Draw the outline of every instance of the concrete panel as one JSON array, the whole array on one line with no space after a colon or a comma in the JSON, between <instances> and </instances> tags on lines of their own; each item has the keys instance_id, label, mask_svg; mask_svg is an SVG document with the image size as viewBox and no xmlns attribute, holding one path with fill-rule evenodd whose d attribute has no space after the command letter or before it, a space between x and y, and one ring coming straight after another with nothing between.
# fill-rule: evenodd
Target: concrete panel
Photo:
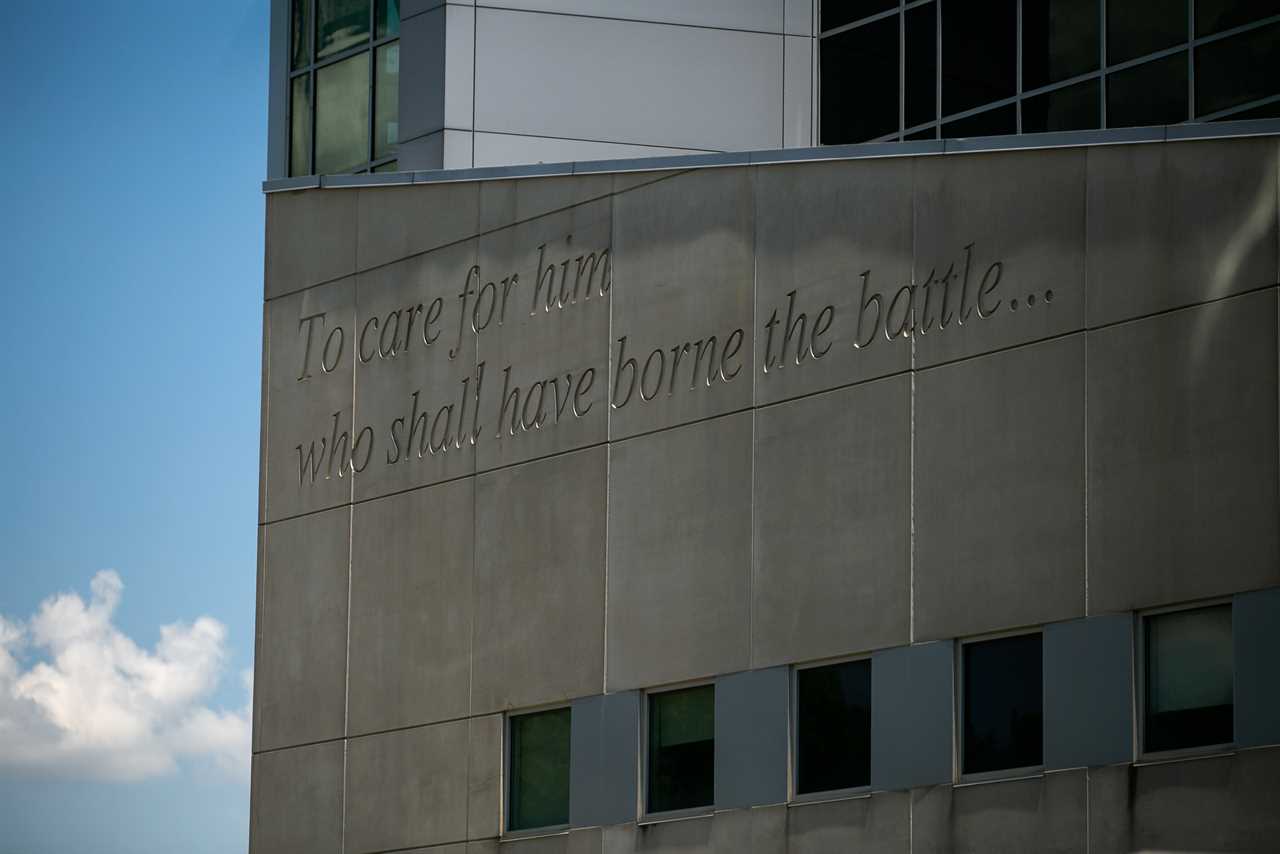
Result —
<instances>
[{"instance_id":1,"label":"concrete panel","mask_svg":"<svg viewBox=\"0 0 1280 854\"><path fill-rule=\"evenodd\" d=\"M504 758L504 741L505 719L501 714L471 718L469 722L469 745L467 815L467 838L480 839L499 836L501 830L501 816L504 796L502 770Z\"/></svg>"},{"instance_id":2,"label":"concrete panel","mask_svg":"<svg viewBox=\"0 0 1280 854\"><path fill-rule=\"evenodd\" d=\"M1108 323L1277 283L1277 140L1271 138L1122 146L1101 146L1088 148L1089 325Z\"/></svg>"},{"instance_id":3,"label":"concrete panel","mask_svg":"<svg viewBox=\"0 0 1280 854\"><path fill-rule=\"evenodd\" d=\"M618 844L620 833L612 838L605 836L604 854L616 854L623 851L633 851L639 854L713 854L713 817L708 816L697 818L643 825L634 830L634 841L630 847L623 847Z\"/></svg>"},{"instance_id":4,"label":"concrete panel","mask_svg":"<svg viewBox=\"0 0 1280 854\"><path fill-rule=\"evenodd\" d=\"M474 482L466 479L356 505L354 510L351 558L348 733L353 735L467 716L469 709L471 622L472 539Z\"/></svg>"},{"instance_id":5,"label":"concrete panel","mask_svg":"<svg viewBox=\"0 0 1280 854\"><path fill-rule=\"evenodd\" d=\"M714 801L717 809L730 809L785 803L788 798L790 667L775 667L767 669L742 672L717 679L715 693L715 745Z\"/></svg>"},{"instance_id":6,"label":"concrete panel","mask_svg":"<svg viewBox=\"0 0 1280 854\"><path fill-rule=\"evenodd\" d=\"M603 198L515 225L479 238L479 276L467 286L476 290L474 313L479 317L478 354L488 376L481 402L485 434L479 445L477 465L482 470L605 442L608 422L611 202ZM526 190L523 196L550 195L556 188L544 185ZM497 304L491 319L486 314L489 303ZM607 192L599 177L590 182Z\"/></svg>"},{"instance_id":7,"label":"concrete panel","mask_svg":"<svg viewBox=\"0 0 1280 854\"><path fill-rule=\"evenodd\" d=\"M640 749L640 720L641 696L637 691L580 698L573 702L571 721L571 780L570 825L589 826L619 824L636 819L638 808L638 760Z\"/></svg>"},{"instance_id":8,"label":"concrete panel","mask_svg":"<svg viewBox=\"0 0 1280 854\"><path fill-rule=\"evenodd\" d=\"M785 804L744 809L736 809L716 812L712 822L711 849L716 854L787 854L787 829L788 810Z\"/></svg>"},{"instance_id":9,"label":"concrete panel","mask_svg":"<svg viewBox=\"0 0 1280 854\"><path fill-rule=\"evenodd\" d=\"M614 276L610 390L611 396L610 438L617 438L748 407L752 402L753 346L753 231L752 174L744 168L728 168L689 172L621 194L614 204Z\"/></svg>"},{"instance_id":10,"label":"concrete panel","mask_svg":"<svg viewBox=\"0 0 1280 854\"><path fill-rule=\"evenodd\" d=\"M1086 771L1076 770L1049 774L1035 778L958 787L940 786L912 792L912 854L940 854L954 852L982 852L986 854L1022 854L1032 851L1048 854L1084 854L1087 850L1088 815Z\"/></svg>"},{"instance_id":11,"label":"concrete panel","mask_svg":"<svg viewBox=\"0 0 1280 854\"><path fill-rule=\"evenodd\" d=\"M356 194L315 190L270 193L266 195L265 295L268 300L312 285L348 276L355 271Z\"/></svg>"},{"instance_id":12,"label":"concrete panel","mask_svg":"<svg viewBox=\"0 0 1280 854\"><path fill-rule=\"evenodd\" d=\"M569 835L566 831L552 835L522 839L517 838L502 841L500 847L501 852L513 854L569 854Z\"/></svg>"},{"instance_id":13,"label":"concrete panel","mask_svg":"<svg viewBox=\"0 0 1280 854\"><path fill-rule=\"evenodd\" d=\"M446 128L459 129L471 129L474 113L475 55L475 21L476 11L474 6L451 4L445 7L444 34L443 124Z\"/></svg>"},{"instance_id":14,"label":"concrete panel","mask_svg":"<svg viewBox=\"0 0 1280 854\"><path fill-rule=\"evenodd\" d=\"M254 696L254 750L263 750L342 737L345 723L349 509L342 508L268 526L265 530L265 561Z\"/></svg>"},{"instance_id":15,"label":"concrete panel","mask_svg":"<svg viewBox=\"0 0 1280 854\"><path fill-rule=\"evenodd\" d=\"M365 270L464 239L478 231L479 188L474 182L447 183L363 188L353 191L358 200L357 268ZM402 143L398 167L405 170L431 167L411 163ZM449 281L449 288L455 296L461 286L461 278Z\"/></svg>"},{"instance_id":16,"label":"concrete panel","mask_svg":"<svg viewBox=\"0 0 1280 854\"><path fill-rule=\"evenodd\" d=\"M903 644L910 641L911 525L911 381L903 375L757 410L754 490L755 560L752 588L752 664L757 666L803 661Z\"/></svg>"},{"instance_id":17,"label":"concrete panel","mask_svg":"<svg viewBox=\"0 0 1280 854\"><path fill-rule=\"evenodd\" d=\"M764 32L779 32L782 21L782 0L701 0L697 3L690 3L685 0L649 0L641 5L629 0L504 0L502 5L507 8L539 12L664 23L713 28L754 30Z\"/></svg>"},{"instance_id":18,"label":"concrete panel","mask_svg":"<svg viewBox=\"0 0 1280 854\"><path fill-rule=\"evenodd\" d=\"M464 841L467 835L468 753L468 722L464 720L349 739L346 778L344 853L354 854Z\"/></svg>"},{"instance_id":19,"label":"concrete panel","mask_svg":"<svg viewBox=\"0 0 1280 854\"><path fill-rule=\"evenodd\" d=\"M1096 617L1047 625L1043 633L1044 739L1044 766L1049 770L1127 762L1133 759L1133 618L1126 614Z\"/></svg>"},{"instance_id":20,"label":"concrete panel","mask_svg":"<svg viewBox=\"0 0 1280 854\"><path fill-rule=\"evenodd\" d=\"M1280 545L1277 448L1276 295L1274 289L1092 332L1088 339L1089 612L1121 611L1280 584Z\"/></svg>"},{"instance_id":21,"label":"concrete panel","mask_svg":"<svg viewBox=\"0 0 1280 854\"><path fill-rule=\"evenodd\" d=\"M401 24L400 41L401 45L399 123L399 138L405 141L440 130L445 126L446 58L446 8L442 6L425 13L405 18Z\"/></svg>"},{"instance_id":22,"label":"concrete panel","mask_svg":"<svg viewBox=\"0 0 1280 854\"><path fill-rule=\"evenodd\" d=\"M1267 590L1237 595L1233 598L1232 619L1235 676L1234 729L1236 744L1247 747L1280 744L1280 672L1277 668L1276 654L1280 647L1280 587Z\"/></svg>"},{"instance_id":23,"label":"concrete panel","mask_svg":"<svg viewBox=\"0 0 1280 854\"><path fill-rule=\"evenodd\" d=\"M481 230L494 230L609 196L614 190L616 176L605 173L582 175L562 175L486 181L480 183ZM550 223L562 226L568 224L564 219L552 219ZM531 300L531 294L525 294L525 309ZM611 234L606 234L605 246L609 245ZM599 215L594 206L587 213ZM570 232L555 235L561 239L565 238ZM536 251L536 245L523 248ZM570 267L576 274L576 264ZM582 239L574 237L580 244Z\"/></svg>"},{"instance_id":24,"label":"concrete panel","mask_svg":"<svg viewBox=\"0 0 1280 854\"><path fill-rule=\"evenodd\" d=\"M339 854L342 850L343 771L344 747L341 740L254 755L252 765L252 798L249 854Z\"/></svg>"},{"instance_id":25,"label":"concrete panel","mask_svg":"<svg viewBox=\"0 0 1280 854\"><path fill-rule=\"evenodd\" d=\"M624 690L745 669L749 658L749 618L752 418L747 412L610 445L607 632L607 691Z\"/></svg>"},{"instance_id":26,"label":"concrete panel","mask_svg":"<svg viewBox=\"0 0 1280 854\"><path fill-rule=\"evenodd\" d=\"M779 118L782 108L782 36L765 34L481 8L476 17L476 130L713 150L747 150L781 145ZM775 27L781 27L782 9L777 8ZM580 105L576 110L562 110L564 104Z\"/></svg>"},{"instance_id":27,"label":"concrete panel","mask_svg":"<svg viewBox=\"0 0 1280 854\"><path fill-rule=\"evenodd\" d=\"M916 546L914 583L916 639L953 637L1084 616L1084 337L1072 336L920 372L916 376L915 446Z\"/></svg>"},{"instance_id":28,"label":"concrete panel","mask_svg":"<svg viewBox=\"0 0 1280 854\"><path fill-rule=\"evenodd\" d=\"M711 149L693 149L609 142L605 142L505 133L489 133L479 132L474 135L475 167L481 167L541 163L575 162L710 153Z\"/></svg>"},{"instance_id":29,"label":"concrete panel","mask_svg":"<svg viewBox=\"0 0 1280 854\"><path fill-rule=\"evenodd\" d=\"M357 364L355 388L356 434L362 441L355 461L355 499L362 500L470 474L475 471L477 434L482 424L480 409L485 389L493 381L476 366L475 339L468 328L460 332L463 310L458 296L476 259L476 241L466 241L372 270L357 276L357 313L351 344Z\"/></svg>"},{"instance_id":30,"label":"concrete panel","mask_svg":"<svg viewBox=\"0 0 1280 854\"><path fill-rule=\"evenodd\" d=\"M910 792L880 792L870 796L812 804L794 804L788 812L788 854L828 854L832 852L845 851L869 854L907 854L910 850Z\"/></svg>"},{"instance_id":31,"label":"concrete panel","mask_svg":"<svg viewBox=\"0 0 1280 854\"><path fill-rule=\"evenodd\" d=\"M1280 835L1280 812L1274 807L1280 800L1280 749L1247 750L1235 755L1133 767L1123 766L1090 770L1090 804L1091 854L1127 854L1132 851L1225 852L1272 852Z\"/></svg>"},{"instance_id":32,"label":"concrete panel","mask_svg":"<svg viewBox=\"0 0 1280 854\"><path fill-rule=\"evenodd\" d=\"M898 790L949 782L953 779L953 721L954 643L943 641L874 652L872 660L872 788L879 790Z\"/></svg>"},{"instance_id":33,"label":"concrete panel","mask_svg":"<svg viewBox=\"0 0 1280 854\"><path fill-rule=\"evenodd\" d=\"M1084 148L920 158L916 165L914 297L910 299L916 312L916 364L921 367L1082 329L1084 321L1085 216L1085 152ZM885 307L891 331L897 332L905 321L905 310Z\"/></svg>"},{"instance_id":34,"label":"concrete panel","mask_svg":"<svg viewBox=\"0 0 1280 854\"><path fill-rule=\"evenodd\" d=\"M350 502L352 487L351 468L353 388L352 381L355 341L354 278L348 278L270 301L267 306L268 344L268 397L266 414L266 483L265 522L289 517Z\"/></svg>"},{"instance_id":35,"label":"concrete panel","mask_svg":"<svg viewBox=\"0 0 1280 854\"><path fill-rule=\"evenodd\" d=\"M872 319L887 311L898 288L910 282L913 234L911 199L913 159L890 159L761 167L756 172L757 218L757 334L755 383L757 403L766 403L859 380L905 371L911 364L911 342L903 338L888 341ZM777 318L771 330L764 326Z\"/></svg>"},{"instance_id":36,"label":"concrete panel","mask_svg":"<svg viewBox=\"0 0 1280 854\"><path fill-rule=\"evenodd\" d=\"M475 631L473 645L472 706L475 713L554 702L597 693L603 688L604 643L606 450L602 447L492 472L477 478L476 509Z\"/></svg>"},{"instance_id":37,"label":"concrete panel","mask_svg":"<svg viewBox=\"0 0 1280 854\"><path fill-rule=\"evenodd\" d=\"M782 147L807 147L814 144L812 129L813 125L813 59L814 41L808 37L786 36L784 46L784 78Z\"/></svg>"}]
</instances>

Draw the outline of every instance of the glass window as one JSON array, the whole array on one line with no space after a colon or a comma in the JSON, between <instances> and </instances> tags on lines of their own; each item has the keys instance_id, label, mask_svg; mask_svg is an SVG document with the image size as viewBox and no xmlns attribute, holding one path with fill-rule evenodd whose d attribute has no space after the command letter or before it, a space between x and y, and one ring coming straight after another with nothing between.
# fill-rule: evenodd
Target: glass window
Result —
<instances>
[{"instance_id":1,"label":"glass window","mask_svg":"<svg viewBox=\"0 0 1280 854\"><path fill-rule=\"evenodd\" d=\"M944 116L957 113L1012 96L1016 93L1017 73L1017 0L984 0L980 3L946 3L942 8L942 102Z\"/></svg>"},{"instance_id":2,"label":"glass window","mask_svg":"<svg viewBox=\"0 0 1280 854\"><path fill-rule=\"evenodd\" d=\"M1100 80L1094 79L1055 90L1024 100L1022 107L1022 131L1028 133L1094 129L1100 127Z\"/></svg>"},{"instance_id":3,"label":"glass window","mask_svg":"<svg viewBox=\"0 0 1280 854\"><path fill-rule=\"evenodd\" d=\"M311 0L293 0L292 4L291 27L291 69L298 69L309 64L310 60L310 12Z\"/></svg>"},{"instance_id":4,"label":"glass window","mask_svg":"<svg viewBox=\"0 0 1280 854\"><path fill-rule=\"evenodd\" d=\"M392 160L377 166L372 169L372 172L377 173L393 173L398 171L398 163L396 160Z\"/></svg>"},{"instance_id":5,"label":"glass window","mask_svg":"<svg viewBox=\"0 0 1280 854\"><path fill-rule=\"evenodd\" d=\"M370 31L370 0L317 0L317 36L316 57L322 58L354 46L368 39Z\"/></svg>"},{"instance_id":6,"label":"glass window","mask_svg":"<svg viewBox=\"0 0 1280 854\"><path fill-rule=\"evenodd\" d=\"M510 781L508 830L518 830L565 825L569 823L571 708L560 709L510 717Z\"/></svg>"},{"instance_id":7,"label":"glass window","mask_svg":"<svg viewBox=\"0 0 1280 854\"><path fill-rule=\"evenodd\" d=\"M373 156L375 160L391 154L398 141L398 90L400 46L398 41L378 48L376 54L375 109Z\"/></svg>"},{"instance_id":8,"label":"glass window","mask_svg":"<svg viewBox=\"0 0 1280 854\"><path fill-rule=\"evenodd\" d=\"M331 174L351 171L369 160L369 52L364 52L319 69L316 74L315 173Z\"/></svg>"},{"instance_id":9,"label":"glass window","mask_svg":"<svg viewBox=\"0 0 1280 854\"><path fill-rule=\"evenodd\" d=\"M898 96L899 64L898 16L887 18L820 40L821 94L820 116L822 144L832 144L862 142L897 132L899 128Z\"/></svg>"},{"instance_id":10,"label":"glass window","mask_svg":"<svg viewBox=\"0 0 1280 854\"><path fill-rule=\"evenodd\" d=\"M1188 112L1188 54L1180 52L1164 58L1108 75L1107 80L1107 118L1109 127L1127 127L1178 123L1186 120Z\"/></svg>"},{"instance_id":11,"label":"glass window","mask_svg":"<svg viewBox=\"0 0 1280 854\"><path fill-rule=\"evenodd\" d=\"M311 74L303 74L293 78L291 84L290 107L291 111L290 130L290 152L289 173L291 177L310 174L312 113L312 105L310 88Z\"/></svg>"},{"instance_id":12,"label":"glass window","mask_svg":"<svg viewBox=\"0 0 1280 854\"><path fill-rule=\"evenodd\" d=\"M380 39L399 34L400 15L399 10L399 0L377 0L376 11L376 17L375 38Z\"/></svg>"},{"instance_id":13,"label":"glass window","mask_svg":"<svg viewBox=\"0 0 1280 854\"><path fill-rule=\"evenodd\" d=\"M826 31L878 13L897 8L899 0L822 0L820 11L820 31Z\"/></svg>"},{"instance_id":14,"label":"glass window","mask_svg":"<svg viewBox=\"0 0 1280 854\"><path fill-rule=\"evenodd\" d=\"M1107 50L1109 63L1116 64L1183 43L1188 39L1187 0L1107 0Z\"/></svg>"},{"instance_id":15,"label":"glass window","mask_svg":"<svg viewBox=\"0 0 1280 854\"><path fill-rule=\"evenodd\" d=\"M1196 48L1195 69L1196 111L1199 116L1280 94L1280 24L1273 24L1201 46Z\"/></svg>"},{"instance_id":16,"label":"glass window","mask_svg":"<svg viewBox=\"0 0 1280 854\"><path fill-rule=\"evenodd\" d=\"M1260 106L1221 117L1218 121L1232 121L1267 118L1280 118L1280 99Z\"/></svg>"},{"instance_id":17,"label":"glass window","mask_svg":"<svg viewBox=\"0 0 1280 854\"><path fill-rule=\"evenodd\" d=\"M1042 762L1042 639L1039 633L968 643L963 646L963 706L962 773L969 774L1040 766Z\"/></svg>"},{"instance_id":18,"label":"glass window","mask_svg":"<svg viewBox=\"0 0 1280 854\"><path fill-rule=\"evenodd\" d=\"M1195 5L1196 36L1206 36L1249 23L1280 13L1280 9L1274 0L1196 0Z\"/></svg>"},{"instance_id":19,"label":"glass window","mask_svg":"<svg viewBox=\"0 0 1280 854\"><path fill-rule=\"evenodd\" d=\"M1003 135L1016 133L1017 114L1015 105L1011 104L946 123L942 127L942 137L947 138L956 138Z\"/></svg>"},{"instance_id":20,"label":"glass window","mask_svg":"<svg viewBox=\"0 0 1280 854\"><path fill-rule=\"evenodd\" d=\"M904 109L906 128L934 121L937 117L937 35L936 2L909 9L904 13L905 62Z\"/></svg>"},{"instance_id":21,"label":"glass window","mask_svg":"<svg viewBox=\"0 0 1280 854\"><path fill-rule=\"evenodd\" d=\"M797 757L796 792L802 794L868 786L870 782L870 725L871 663L868 659L798 670L796 676L797 731L796 735Z\"/></svg>"},{"instance_id":22,"label":"glass window","mask_svg":"<svg viewBox=\"0 0 1280 854\"><path fill-rule=\"evenodd\" d=\"M686 689L650 695L648 705L648 763L647 810L652 813L711 806L714 801L714 685L705 685Z\"/></svg>"},{"instance_id":23,"label":"glass window","mask_svg":"<svg viewBox=\"0 0 1280 854\"><path fill-rule=\"evenodd\" d=\"M1100 14L1097 0L1023 0L1023 89L1031 90L1096 70L1100 63Z\"/></svg>"},{"instance_id":24,"label":"glass window","mask_svg":"<svg viewBox=\"0 0 1280 854\"><path fill-rule=\"evenodd\" d=\"M1229 604L1207 608L1154 615L1145 618L1144 627L1146 654L1145 690L1144 751L1153 752L1229 743L1233 740L1233 675L1231 610Z\"/></svg>"}]
</instances>

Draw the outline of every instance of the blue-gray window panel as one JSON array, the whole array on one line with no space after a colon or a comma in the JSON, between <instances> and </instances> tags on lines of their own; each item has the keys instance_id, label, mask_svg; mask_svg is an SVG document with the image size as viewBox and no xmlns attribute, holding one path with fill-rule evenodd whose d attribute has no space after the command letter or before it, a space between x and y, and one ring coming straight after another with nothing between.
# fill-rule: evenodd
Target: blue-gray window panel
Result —
<instances>
[{"instance_id":1,"label":"blue-gray window panel","mask_svg":"<svg viewBox=\"0 0 1280 854\"><path fill-rule=\"evenodd\" d=\"M1277 662L1280 651L1280 587L1267 590L1236 595L1233 600L1232 618L1235 683L1234 722L1235 742L1240 746L1254 746L1280 744L1280 666Z\"/></svg>"},{"instance_id":2,"label":"blue-gray window panel","mask_svg":"<svg viewBox=\"0 0 1280 854\"><path fill-rule=\"evenodd\" d=\"M783 666L729 675L717 679L715 695L715 807L724 809L783 803L787 800L789 680L789 668Z\"/></svg>"},{"instance_id":3,"label":"blue-gray window panel","mask_svg":"<svg viewBox=\"0 0 1280 854\"><path fill-rule=\"evenodd\" d=\"M570 770L570 825L577 827L605 826L636 820L638 808L638 767L641 694L634 691L581 698L572 702Z\"/></svg>"},{"instance_id":4,"label":"blue-gray window panel","mask_svg":"<svg viewBox=\"0 0 1280 854\"><path fill-rule=\"evenodd\" d=\"M1043 632L1044 724L1044 767L1049 770L1129 762L1132 758L1133 621L1130 615L1107 615L1048 625Z\"/></svg>"},{"instance_id":5,"label":"blue-gray window panel","mask_svg":"<svg viewBox=\"0 0 1280 854\"><path fill-rule=\"evenodd\" d=\"M874 652L872 659L872 747L871 776L872 788L878 790L903 790L918 786L946 783L952 780L953 758L952 743L954 727L954 643L949 640Z\"/></svg>"}]
</instances>

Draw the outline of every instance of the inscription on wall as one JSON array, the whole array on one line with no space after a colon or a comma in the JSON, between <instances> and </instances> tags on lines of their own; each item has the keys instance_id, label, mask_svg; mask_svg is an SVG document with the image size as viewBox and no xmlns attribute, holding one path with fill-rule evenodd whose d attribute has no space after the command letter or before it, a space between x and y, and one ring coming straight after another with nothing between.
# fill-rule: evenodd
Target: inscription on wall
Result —
<instances>
[{"instance_id":1,"label":"inscription on wall","mask_svg":"<svg viewBox=\"0 0 1280 854\"><path fill-rule=\"evenodd\" d=\"M749 330L740 327L708 330L695 339L641 345L624 329L612 329L607 363L563 369L533 380L516 380L517 364L490 365L484 358L464 367L453 387L406 389L403 411L383 423L345 424L342 411L332 413L311 435L296 437L294 469L299 487L362 472L374 465L399 465L435 456L469 452L482 442L519 441L523 434L547 430L608 408L646 407L675 396L704 394L718 386L749 381ZM450 296L402 305L384 313L357 319L352 329L326 311L299 316L296 328L294 382L319 383L349 358L370 369L422 350L427 358L458 362L475 337L523 322L534 324L556 313L583 311L588 304L608 300L613 283L613 256L608 246L555 258L544 243L532 250L537 259L532 280L522 280L518 272L471 266ZM757 335L763 343L763 357L757 368L765 378L831 358L840 346L852 357L872 348L904 346L914 337L937 335L1008 312L1028 311L1053 302L1054 292L1014 294L1003 260L982 257L980 247L969 243L957 256L936 266L918 283L881 282L874 269L850 270L846 284L853 292L852 308L806 303L794 289L777 305L765 308Z\"/></svg>"}]
</instances>

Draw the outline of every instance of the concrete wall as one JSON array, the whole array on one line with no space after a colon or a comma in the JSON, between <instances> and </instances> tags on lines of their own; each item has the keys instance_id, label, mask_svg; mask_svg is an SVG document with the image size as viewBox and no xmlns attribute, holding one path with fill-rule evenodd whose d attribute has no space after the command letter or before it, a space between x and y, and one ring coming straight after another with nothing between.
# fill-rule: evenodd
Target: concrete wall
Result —
<instances>
[{"instance_id":1,"label":"concrete wall","mask_svg":"<svg viewBox=\"0 0 1280 854\"><path fill-rule=\"evenodd\" d=\"M1267 851L1280 836L1274 615L1280 582L1279 141L1261 138L272 193L268 195L261 526L251 849L256 852L496 851L501 830L503 712L573 701L576 745L572 816L600 826L499 846L508 852ZM635 691L709 677L769 710L786 692L785 665L873 652L873 795L821 804L787 803L784 715L772 713L717 723L734 745L760 744L759 756L716 755L738 774L715 815L653 826L635 822ZM1238 630L1237 702L1251 740L1216 758L1156 765L1132 763L1132 611L1235 594L1252 623ZM1046 772L1028 779L955 787L950 686L955 639L1024 626L1046 626Z\"/></svg>"}]
</instances>

